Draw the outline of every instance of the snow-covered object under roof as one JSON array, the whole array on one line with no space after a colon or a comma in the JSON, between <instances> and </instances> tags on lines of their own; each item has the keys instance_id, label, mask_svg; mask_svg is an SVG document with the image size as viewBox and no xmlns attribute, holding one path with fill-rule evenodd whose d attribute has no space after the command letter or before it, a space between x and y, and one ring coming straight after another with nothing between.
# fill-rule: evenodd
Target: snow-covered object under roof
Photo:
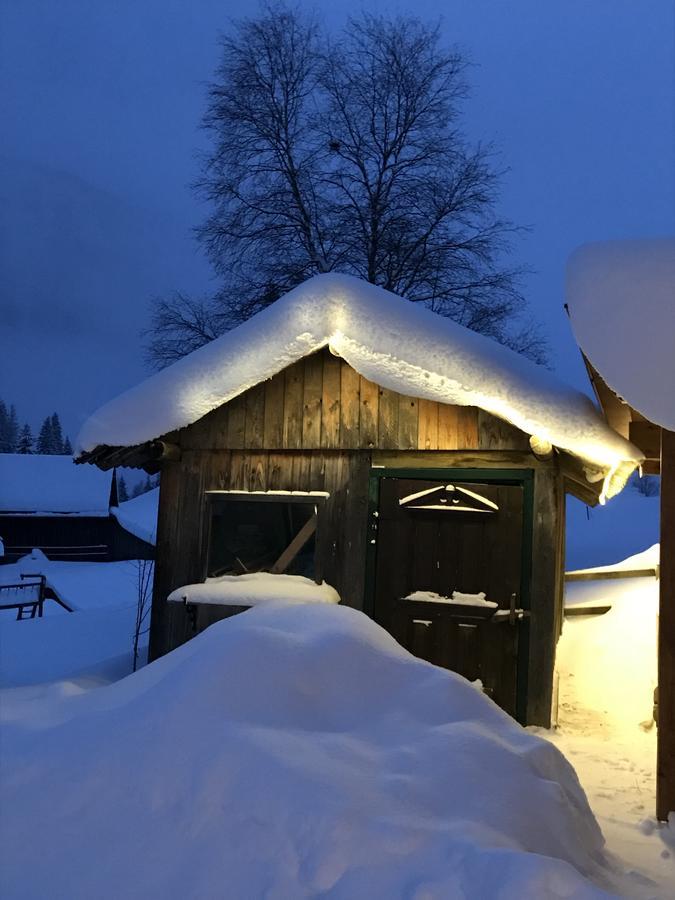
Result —
<instances>
[{"instance_id":1,"label":"snow-covered object under roof","mask_svg":"<svg viewBox=\"0 0 675 900\"><path fill-rule=\"evenodd\" d=\"M275 603L293 604L308 603L340 603L340 597L334 589L325 582L318 584L303 576L258 572L235 576L229 575L206 579L204 583L187 585L174 590L167 598L169 602L185 602L193 604L206 604L240 606L254 606Z\"/></svg>"},{"instance_id":2,"label":"snow-covered object under roof","mask_svg":"<svg viewBox=\"0 0 675 900\"><path fill-rule=\"evenodd\" d=\"M112 473L93 468L74 465L71 456L26 454L0 454L0 514L15 513L22 514L108 516Z\"/></svg>"},{"instance_id":3,"label":"snow-covered object under roof","mask_svg":"<svg viewBox=\"0 0 675 900\"><path fill-rule=\"evenodd\" d=\"M303 357L327 346L367 379L401 393L444 403L480 407L526 432L578 456L588 465L590 480L606 479L605 494L617 493L641 457L640 451L610 429L589 398L561 382L552 373L501 345L421 306L351 276L328 274L313 277L240 326L194 352L103 406L86 422L78 438L78 449L84 453L102 445L133 446L189 425L206 414Z\"/></svg>"},{"instance_id":4,"label":"snow-covered object under roof","mask_svg":"<svg viewBox=\"0 0 675 900\"><path fill-rule=\"evenodd\" d=\"M583 246L572 255L568 267L567 288L568 306L574 332L580 346L594 367L613 391L648 419L670 430L675 430L675 238L599 242Z\"/></svg>"},{"instance_id":5,"label":"snow-covered object under roof","mask_svg":"<svg viewBox=\"0 0 675 900\"><path fill-rule=\"evenodd\" d=\"M159 500L159 488L155 488L136 497L121 503L118 507L114 507L111 511L121 526L127 531L142 540L152 545L156 545L156 536Z\"/></svg>"}]
</instances>

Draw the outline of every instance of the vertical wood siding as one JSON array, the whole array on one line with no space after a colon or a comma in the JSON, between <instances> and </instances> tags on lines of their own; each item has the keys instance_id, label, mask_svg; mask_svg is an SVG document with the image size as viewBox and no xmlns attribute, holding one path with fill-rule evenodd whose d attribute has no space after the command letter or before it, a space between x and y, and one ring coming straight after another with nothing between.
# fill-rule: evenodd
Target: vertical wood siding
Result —
<instances>
[{"instance_id":1,"label":"vertical wood siding","mask_svg":"<svg viewBox=\"0 0 675 900\"><path fill-rule=\"evenodd\" d=\"M456 407L403 395L379 386L362 377L346 363L324 350L295 363L269 380L252 388L171 437L185 449L309 450L350 449L444 450L475 449L479 447L480 413L475 407ZM483 431L489 432L483 421Z\"/></svg>"}]
</instances>

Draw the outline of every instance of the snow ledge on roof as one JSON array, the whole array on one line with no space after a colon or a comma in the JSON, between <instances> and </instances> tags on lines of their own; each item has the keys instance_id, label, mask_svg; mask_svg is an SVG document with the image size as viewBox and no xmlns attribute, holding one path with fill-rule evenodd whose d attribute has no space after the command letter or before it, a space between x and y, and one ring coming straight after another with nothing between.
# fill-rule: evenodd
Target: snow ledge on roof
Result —
<instances>
[{"instance_id":1,"label":"snow ledge on roof","mask_svg":"<svg viewBox=\"0 0 675 900\"><path fill-rule=\"evenodd\" d=\"M246 322L104 405L85 423L77 440L78 452L88 452L100 445L133 446L186 426L298 360L327 346L367 379L400 393L449 404L479 407L528 433L578 457L586 464L589 481L605 480L604 495L613 496L643 457L639 450L612 430L589 398L560 381L555 375L509 349L450 320L352 276L329 274L313 277Z\"/></svg>"},{"instance_id":2,"label":"snow ledge on roof","mask_svg":"<svg viewBox=\"0 0 675 900\"><path fill-rule=\"evenodd\" d=\"M672 351L675 328L675 237L654 239L606 241L586 244L575 251L569 260L567 272L567 301L573 330L580 347L610 388L649 420L671 430L675 430L675 355Z\"/></svg>"}]
</instances>

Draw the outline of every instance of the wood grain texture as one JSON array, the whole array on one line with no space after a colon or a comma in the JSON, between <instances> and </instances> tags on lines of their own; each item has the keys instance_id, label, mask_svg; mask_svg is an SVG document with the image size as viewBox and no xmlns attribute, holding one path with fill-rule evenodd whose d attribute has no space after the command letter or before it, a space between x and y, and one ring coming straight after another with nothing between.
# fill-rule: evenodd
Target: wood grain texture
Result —
<instances>
[{"instance_id":1,"label":"wood grain texture","mask_svg":"<svg viewBox=\"0 0 675 900\"><path fill-rule=\"evenodd\" d=\"M212 490L311 490L328 491L330 495L321 506L317 534L317 572L339 591L344 604L362 609L365 587L366 543L365 530L370 454L366 451L223 451L185 451L181 461L166 464L163 470L158 523L157 561L153 595L151 635L151 653L153 660L192 637L192 627L185 606L165 602L168 594L177 587L202 580L206 571L208 544L208 502L206 492Z\"/></svg>"},{"instance_id":2,"label":"wood grain texture","mask_svg":"<svg viewBox=\"0 0 675 900\"><path fill-rule=\"evenodd\" d=\"M305 358L205 416L194 424L171 435L173 442L182 449L281 450L355 449L428 450L529 450L527 435L474 407L458 407L408 396L381 387L361 376L344 361L325 349Z\"/></svg>"},{"instance_id":3,"label":"wood grain texture","mask_svg":"<svg viewBox=\"0 0 675 900\"><path fill-rule=\"evenodd\" d=\"M670 811L675 809L675 433L663 429L661 437L661 505L660 522L661 544L658 673L659 694L657 744L657 818L665 821Z\"/></svg>"},{"instance_id":4,"label":"wood grain texture","mask_svg":"<svg viewBox=\"0 0 675 900\"><path fill-rule=\"evenodd\" d=\"M561 475L554 469L540 469L535 471L532 564L530 588L530 601L531 605L528 670L528 694L526 720L527 724L550 727L551 719L555 651L559 632L561 611L562 583L564 568L560 530L563 526L560 518L564 499Z\"/></svg>"},{"instance_id":5,"label":"wood grain texture","mask_svg":"<svg viewBox=\"0 0 675 900\"><path fill-rule=\"evenodd\" d=\"M323 357L322 403L321 410L322 419L321 428L321 447L329 449L340 447L340 420L341 376L342 362L328 351Z\"/></svg>"},{"instance_id":6,"label":"wood grain texture","mask_svg":"<svg viewBox=\"0 0 675 900\"><path fill-rule=\"evenodd\" d=\"M302 445L303 422L304 382L304 361L300 361L284 370L284 381L285 385L284 400L283 447L290 449L300 449Z\"/></svg>"}]
</instances>

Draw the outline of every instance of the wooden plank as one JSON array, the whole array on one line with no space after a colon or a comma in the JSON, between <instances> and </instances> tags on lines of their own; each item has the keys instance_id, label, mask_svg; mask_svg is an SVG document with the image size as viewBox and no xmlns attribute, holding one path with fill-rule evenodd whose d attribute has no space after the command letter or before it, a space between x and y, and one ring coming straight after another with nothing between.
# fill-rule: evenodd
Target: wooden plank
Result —
<instances>
[{"instance_id":1,"label":"wooden plank","mask_svg":"<svg viewBox=\"0 0 675 900\"><path fill-rule=\"evenodd\" d=\"M302 445L303 401L304 361L302 360L286 369L284 373L285 383L283 432L283 447L290 449L300 449Z\"/></svg>"},{"instance_id":2,"label":"wooden plank","mask_svg":"<svg viewBox=\"0 0 675 900\"><path fill-rule=\"evenodd\" d=\"M230 485L230 489L235 490L249 490L249 485L251 462L251 458L249 453L245 451L237 451L232 453L231 460Z\"/></svg>"},{"instance_id":3,"label":"wooden plank","mask_svg":"<svg viewBox=\"0 0 675 900\"><path fill-rule=\"evenodd\" d=\"M438 450L454 450L458 448L458 407L446 404L438 403Z\"/></svg>"},{"instance_id":4,"label":"wooden plank","mask_svg":"<svg viewBox=\"0 0 675 900\"><path fill-rule=\"evenodd\" d=\"M564 576L566 582L588 581L601 580L609 580L640 577L656 577L656 568L642 568L640 569L614 570L580 571L574 571L566 572Z\"/></svg>"},{"instance_id":5,"label":"wooden plank","mask_svg":"<svg viewBox=\"0 0 675 900\"><path fill-rule=\"evenodd\" d=\"M244 396L240 396L233 399L228 405L227 449L242 449L245 445L245 436L246 404Z\"/></svg>"},{"instance_id":6,"label":"wooden plank","mask_svg":"<svg viewBox=\"0 0 675 900\"><path fill-rule=\"evenodd\" d=\"M293 560L316 531L317 523L317 517L315 513L302 527L269 570L271 574L281 574L285 572Z\"/></svg>"},{"instance_id":7,"label":"wooden plank","mask_svg":"<svg viewBox=\"0 0 675 900\"><path fill-rule=\"evenodd\" d=\"M404 450L413 450L417 448L418 440L418 399L409 396L399 395L398 426L398 437L397 441L399 449Z\"/></svg>"},{"instance_id":8,"label":"wooden plank","mask_svg":"<svg viewBox=\"0 0 675 900\"><path fill-rule=\"evenodd\" d=\"M269 455L264 453L258 454L249 453L248 480L248 491L263 491L268 490L267 483L267 474L269 459Z\"/></svg>"},{"instance_id":9,"label":"wooden plank","mask_svg":"<svg viewBox=\"0 0 675 900\"><path fill-rule=\"evenodd\" d=\"M290 490L301 490L305 491L310 489L311 467L312 453L294 453L290 461L291 479Z\"/></svg>"},{"instance_id":10,"label":"wooden plank","mask_svg":"<svg viewBox=\"0 0 675 900\"><path fill-rule=\"evenodd\" d=\"M439 468L529 468L535 470L542 468L556 470L555 461L539 461L531 455L514 451L433 451L427 452L374 450L372 454L374 465L389 468Z\"/></svg>"},{"instance_id":11,"label":"wooden plank","mask_svg":"<svg viewBox=\"0 0 675 900\"><path fill-rule=\"evenodd\" d=\"M378 438L377 447L387 449L398 449L399 394L384 388L380 388L379 393L378 418Z\"/></svg>"},{"instance_id":12,"label":"wooden plank","mask_svg":"<svg viewBox=\"0 0 675 900\"><path fill-rule=\"evenodd\" d=\"M288 458L286 454L270 453L268 456L267 479L268 490L288 490Z\"/></svg>"},{"instance_id":13,"label":"wooden plank","mask_svg":"<svg viewBox=\"0 0 675 900\"><path fill-rule=\"evenodd\" d=\"M360 398L360 375L343 361L341 368L340 413L340 443L342 448L352 449L359 448Z\"/></svg>"},{"instance_id":14,"label":"wooden plank","mask_svg":"<svg viewBox=\"0 0 675 900\"><path fill-rule=\"evenodd\" d=\"M324 353L323 360L322 398L321 411L321 446L325 448L338 448L340 443L340 405L341 371L342 365L340 359L329 353Z\"/></svg>"},{"instance_id":15,"label":"wooden plank","mask_svg":"<svg viewBox=\"0 0 675 900\"><path fill-rule=\"evenodd\" d=\"M657 460L660 458L660 436L661 428L653 423L645 421L631 421L629 425L629 438L645 455L648 459Z\"/></svg>"},{"instance_id":16,"label":"wooden plank","mask_svg":"<svg viewBox=\"0 0 675 900\"><path fill-rule=\"evenodd\" d=\"M558 537L560 518L564 496L561 476L554 470L536 470L534 487L532 566L530 588L531 615L529 621L529 656L527 668L528 686L526 724L550 727L552 708L555 649L557 641L558 602L563 565Z\"/></svg>"},{"instance_id":17,"label":"wooden plank","mask_svg":"<svg viewBox=\"0 0 675 900\"><path fill-rule=\"evenodd\" d=\"M190 426L173 433L173 439L184 449L213 449L227 446L229 404L225 404L212 411ZM164 439L169 439L166 435Z\"/></svg>"},{"instance_id":18,"label":"wooden plank","mask_svg":"<svg viewBox=\"0 0 675 900\"><path fill-rule=\"evenodd\" d=\"M265 399L265 386L263 382L245 392L244 397L246 413L245 418L245 424L244 447L251 449L261 449L264 445L264 421Z\"/></svg>"},{"instance_id":19,"label":"wooden plank","mask_svg":"<svg viewBox=\"0 0 675 900\"><path fill-rule=\"evenodd\" d=\"M359 446L365 448L372 448L377 445L378 431L379 386L361 376L360 381L360 422L359 426L360 434Z\"/></svg>"},{"instance_id":20,"label":"wooden plank","mask_svg":"<svg viewBox=\"0 0 675 900\"><path fill-rule=\"evenodd\" d=\"M438 450L438 402L420 399L418 403L418 449L423 450Z\"/></svg>"},{"instance_id":21,"label":"wooden plank","mask_svg":"<svg viewBox=\"0 0 675 900\"><path fill-rule=\"evenodd\" d=\"M661 471L660 524L661 546L658 657L658 727L657 734L656 813L659 820L666 821L669 812L675 811L675 433L663 428L661 438Z\"/></svg>"},{"instance_id":22,"label":"wooden plank","mask_svg":"<svg viewBox=\"0 0 675 900\"><path fill-rule=\"evenodd\" d=\"M285 380L283 372L282 372L265 382L264 421L264 441L263 446L267 449L281 449L284 445L284 414Z\"/></svg>"},{"instance_id":23,"label":"wooden plank","mask_svg":"<svg viewBox=\"0 0 675 900\"><path fill-rule=\"evenodd\" d=\"M476 409L478 442L474 446L482 450L516 450L525 452L529 451L529 437L519 429L507 422L481 409Z\"/></svg>"},{"instance_id":24,"label":"wooden plank","mask_svg":"<svg viewBox=\"0 0 675 900\"><path fill-rule=\"evenodd\" d=\"M477 407L469 407L461 406L457 408L457 445L458 449L477 449L479 445Z\"/></svg>"},{"instance_id":25,"label":"wooden plank","mask_svg":"<svg viewBox=\"0 0 675 900\"><path fill-rule=\"evenodd\" d=\"M303 407L302 436L302 446L306 449L318 449L321 445L321 428L322 418L321 414L323 381L323 361L322 354L316 353L306 358L304 362Z\"/></svg>"},{"instance_id":26,"label":"wooden plank","mask_svg":"<svg viewBox=\"0 0 675 900\"><path fill-rule=\"evenodd\" d=\"M370 468L370 455L366 450L361 452L343 455L340 470L341 491L343 496L343 503L339 520L340 538L338 553L340 580L338 590L344 604L359 609L363 609L365 589L365 578L367 539L366 535L367 527L368 484Z\"/></svg>"}]
</instances>

